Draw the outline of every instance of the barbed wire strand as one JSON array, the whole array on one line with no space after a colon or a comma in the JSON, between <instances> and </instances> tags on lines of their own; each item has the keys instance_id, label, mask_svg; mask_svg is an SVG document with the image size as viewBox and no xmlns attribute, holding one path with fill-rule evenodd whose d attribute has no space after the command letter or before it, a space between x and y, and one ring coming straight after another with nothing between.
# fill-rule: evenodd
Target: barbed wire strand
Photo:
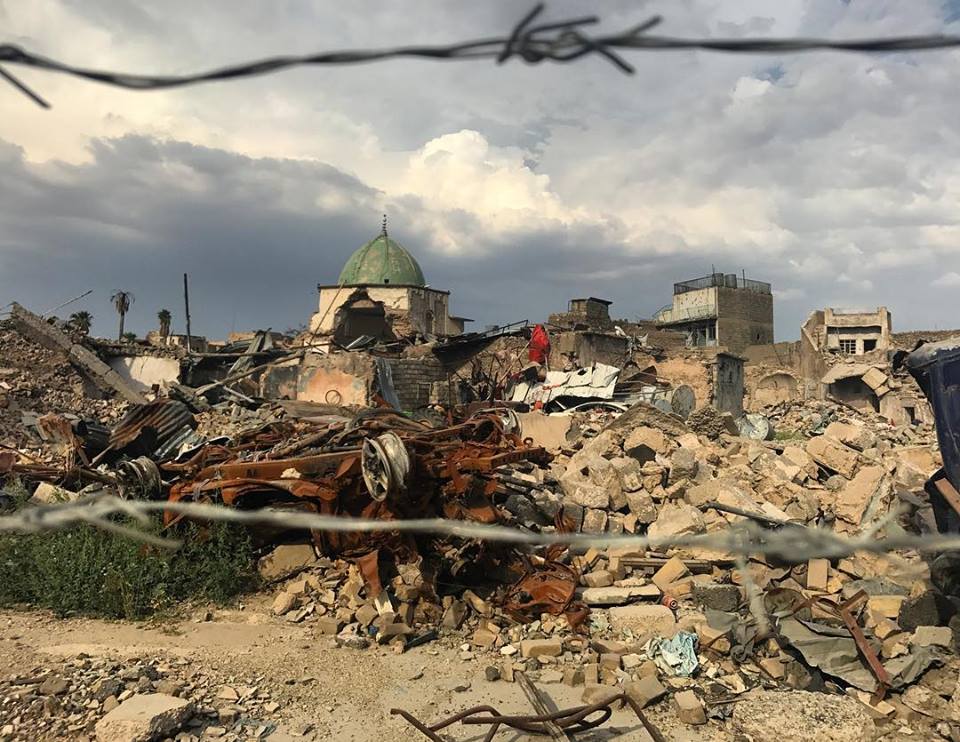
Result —
<instances>
[{"instance_id":1,"label":"barbed wire strand","mask_svg":"<svg viewBox=\"0 0 960 742\"><path fill-rule=\"evenodd\" d=\"M876 53L899 53L913 51L927 51L960 47L960 36L943 34L836 40L816 38L685 38L652 35L647 32L662 23L661 16L655 16L624 31L594 36L587 35L585 28L600 23L598 15L534 25L534 21L544 9L544 3L538 3L524 16L506 37L483 38L454 44L406 46L379 49L334 51L305 55L284 55L184 75L147 75L97 70L72 65L28 51L14 44L0 44L0 62L64 74L117 87L136 90L161 89L268 74L299 66L348 65L402 58L416 58L438 60L465 60L494 59L499 65L516 56L531 65L547 61L562 63L575 61L587 55L600 55L627 75L636 71L618 52L631 51L695 50L732 53L773 53L777 54L825 51ZM48 109L51 105L21 81L0 66L0 75L39 105Z\"/></svg>"},{"instance_id":2,"label":"barbed wire strand","mask_svg":"<svg viewBox=\"0 0 960 742\"><path fill-rule=\"evenodd\" d=\"M861 552L884 554L897 550L913 550L927 552L960 551L960 534L910 534L895 528L880 538L873 529L849 537L825 529L789 524L777 530L765 529L748 520L720 531L705 534L652 537L643 535L538 533L514 527L435 518L396 520L363 519L275 509L243 510L207 503L130 500L109 495L90 497L68 503L27 507L10 515L0 516L0 532L33 533L56 530L83 523L117 531L117 526L123 528L122 535L177 549L182 543L174 538L157 537L112 521L115 516L129 516L143 522L147 514L166 511L201 520L279 526L294 529L360 533L393 532L429 534L539 547L561 544L585 548L607 548L628 547L640 549L693 548L746 556L757 554L771 555L797 562L817 557L835 559Z\"/></svg>"}]
</instances>

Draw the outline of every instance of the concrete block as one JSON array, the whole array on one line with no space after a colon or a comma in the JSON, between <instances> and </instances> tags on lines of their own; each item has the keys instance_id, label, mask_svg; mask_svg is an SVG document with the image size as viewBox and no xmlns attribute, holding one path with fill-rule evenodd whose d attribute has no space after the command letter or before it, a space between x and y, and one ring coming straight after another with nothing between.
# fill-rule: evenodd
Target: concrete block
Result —
<instances>
[{"instance_id":1,"label":"concrete block","mask_svg":"<svg viewBox=\"0 0 960 742\"><path fill-rule=\"evenodd\" d=\"M851 480L856 472L859 459L857 451L830 437L822 435L810 439L806 444L805 450L818 464Z\"/></svg>"},{"instance_id":2,"label":"concrete block","mask_svg":"<svg viewBox=\"0 0 960 742\"><path fill-rule=\"evenodd\" d=\"M824 592L827 588L829 578L830 560L821 558L808 560L806 580L808 589Z\"/></svg>"},{"instance_id":3,"label":"concrete block","mask_svg":"<svg viewBox=\"0 0 960 742\"><path fill-rule=\"evenodd\" d=\"M562 643L560 639L527 639L520 642L521 656L525 658L534 658L542 656L555 657L562 655Z\"/></svg>"},{"instance_id":4,"label":"concrete block","mask_svg":"<svg viewBox=\"0 0 960 742\"><path fill-rule=\"evenodd\" d=\"M635 587L608 587L590 588L583 590L580 596L585 603L590 606L605 606L624 605L642 599L658 599L661 591L653 584Z\"/></svg>"},{"instance_id":5,"label":"concrete block","mask_svg":"<svg viewBox=\"0 0 960 742\"><path fill-rule=\"evenodd\" d=\"M662 685L656 677L652 676L645 676L636 681L630 681L624 684L624 692L635 702L642 708L643 708L657 701L666 695L667 691L666 687Z\"/></svg>"},{"instance_id":6,"label":"concrete block","mask_svg":"<svg viewBox=\"0 0 960 742\"><path fill-rule=\"evenodd\" d=\"M885 475L885 469L881 466L867 466L862 468L850 482L846 483L837 495L834 507L835 514L840 518L854 525L859 525L869 504L878 491Z\"/></svg>"},{"instance_id":7,"label":"concrete block","mask_svg":"<svg viewBox=\"0 0 960 742\"><path fill-rule=\"evenodd\" d=\"M99 742L150 742L155 739L171 736L189 719L193 712L193 705L187 700L162 694L153 693L132 696L107 714L96 725L96 737Z\"/></svg>"},{"instance_id":8,"label":"concrete block","mask_svg":"<svg viewBox=\"0 0 960 742\"><path fill-rule=\"evenodd\" d=\"M678 716L682 722L691 725L702 725L706 723L706 715L702 704L696 694L691 690L685 690L674 695L674 700L678 709Z\"/></svg>"},{"instance_id":9,"label":"concrete block","mask_svg":"<svg viewBox=\"0 0 960 742\"><path fill-rule=\"evenodd\" d=\"M665 592L668 586L689 573L689 571L683 561L677 557L672 557L653 575L652 582Z\"/></svg>"},{"instance_id":10,"label":"concrete block","mask_svg":"<svg viewBox=\"0 0 960 742\"><path fill-rule=\"evenodd\" d=\"M695 508L684 503L667 503L661 508L657 519L648 529L648 535L652 538L664 538L681 535L689 535L701 533L706 530L706 523L701 512Z\"/></svg>"},{"instance_id":11,"label":"concrete block","mask_svg":"<svg viewBox=\"0 0 960 742\"><path fill-rule=\"evenodd\" d=\"M914 645L924 647L933 646L947 648L951 646L953 639L953 633L949 626L935 626L923 625L916 628L910 641Z\"/></svg>"}]
</instances>

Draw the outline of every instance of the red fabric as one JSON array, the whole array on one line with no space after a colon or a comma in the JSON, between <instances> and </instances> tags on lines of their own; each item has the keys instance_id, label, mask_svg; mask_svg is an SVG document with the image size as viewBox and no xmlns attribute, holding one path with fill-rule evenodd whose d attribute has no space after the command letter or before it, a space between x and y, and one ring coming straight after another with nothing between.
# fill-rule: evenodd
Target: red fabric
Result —
<instances>
[{"instance_id":1,"label":"red fabric","mask_svg":"<svg viewBox=\"0 0 960 742\"><path fill-rule=\"evenodd\" d=\"M541 364L545 364L550 351L550 341L546 330L541 324L537 324L533 329L529 346L528 356L530 361Z\"/></svg>"}]
</instances>

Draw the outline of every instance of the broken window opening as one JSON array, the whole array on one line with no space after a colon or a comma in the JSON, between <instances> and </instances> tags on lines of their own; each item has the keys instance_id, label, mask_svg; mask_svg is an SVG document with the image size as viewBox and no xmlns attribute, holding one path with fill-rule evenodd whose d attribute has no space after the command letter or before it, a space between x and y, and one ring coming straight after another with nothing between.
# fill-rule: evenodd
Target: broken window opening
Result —
<instances>
[{"instance_id":1,"label":"broken window opening","mask_svg":"<svg viewBox=\"0 0 960 742\"><path fill-rule=\"evenodd\" d=\"M396 339L389 319L386 315L384 303L369 299L367 292L361 289L354 292L344 304L336 310L334 317L334 339L337 344L344 346L363 336L370 336L383 341L391 341Z\"/></svg>"},{"instance_id":2,"label":"broken window opening","mask_svg":"<svg viewBox=\"0 0 960 742\"><path fill-rule=\"evenodd\" d=\"M864 339L863 344L863 349L864 353L876 350L877 344L877 339Z\"/></svg>"}]
</instances>

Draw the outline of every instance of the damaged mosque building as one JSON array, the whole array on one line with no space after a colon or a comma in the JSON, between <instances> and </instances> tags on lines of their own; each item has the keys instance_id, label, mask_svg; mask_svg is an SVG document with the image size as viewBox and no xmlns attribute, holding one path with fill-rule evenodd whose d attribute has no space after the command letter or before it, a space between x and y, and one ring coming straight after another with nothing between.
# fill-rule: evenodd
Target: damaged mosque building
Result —
<instances>
[{"instance_id":1,"label":"damaged mosque building","mask_svg":"<svg viewBox=\"0 0 960 742\"><path fill-rule=\"evenodd\" d=\"M427 284L420 266L412 254L388 235L385 217L381 233L361 247L347 260L336 284L319 284L319 308L310 321L310 332L317 335L331 335L338 345L347 346L364 337L377 341L393 341L406 336L437 337L461 334L468 319L449 315L449 292L432 288Z\"/></svg>"}]
</instances>

